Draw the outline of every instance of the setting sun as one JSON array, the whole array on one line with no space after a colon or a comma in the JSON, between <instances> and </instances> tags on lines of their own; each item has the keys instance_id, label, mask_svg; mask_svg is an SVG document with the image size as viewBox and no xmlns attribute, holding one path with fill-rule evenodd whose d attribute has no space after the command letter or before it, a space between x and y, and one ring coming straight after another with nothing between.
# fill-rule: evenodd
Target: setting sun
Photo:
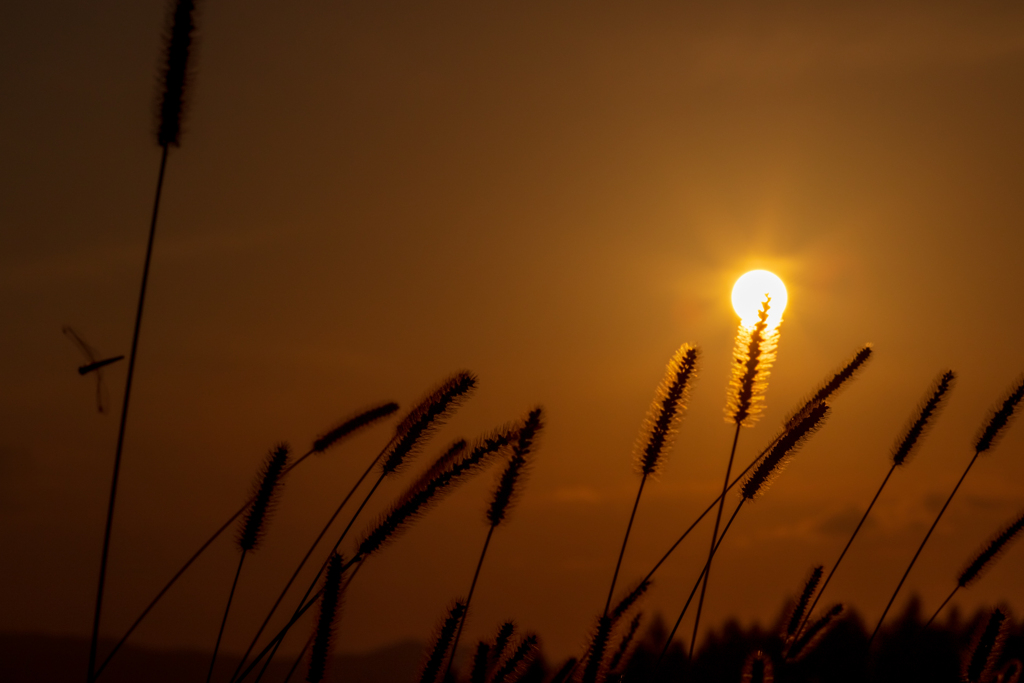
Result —
<instances>
[{"instance_id":1,"label":"setting sun","mask_svg":"<svg viewBox=\"0 0 1024 683\"><path fill-rule=\"evenodd\" d=\"M732 290L731 299L735 311L740 317L744 325L751 326L757 321L757 314L767 294L771 297L771 303L769 317L769 325L774 327L780 322L788 301L787 289L781 279L775 274L765 270L756 270L745 273L737 280Z\"/></svg>"}]
</instances>

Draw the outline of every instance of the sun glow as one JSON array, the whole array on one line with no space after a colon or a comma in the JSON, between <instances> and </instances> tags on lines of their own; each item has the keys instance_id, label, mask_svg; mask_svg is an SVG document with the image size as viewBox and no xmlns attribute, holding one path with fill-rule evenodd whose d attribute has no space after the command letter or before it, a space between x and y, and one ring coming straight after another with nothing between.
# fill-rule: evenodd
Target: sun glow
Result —
<instances>
[{"instance_id":1,"label":"sun glow","mask_svg":"<svg viewBox=\"0 0 1024 683\"><path fill-rule=\"evenodd\" d=\"M732 290L731 299L735 311L740 317L743 325L751 328L758 320L758 312L767 295L771 297L768 324L769 328L776 327L780 322L788 301L788 295L785 285L779 277L767 270L756 270L745 273L737 280Z\"/></svg>"}]
</instances>

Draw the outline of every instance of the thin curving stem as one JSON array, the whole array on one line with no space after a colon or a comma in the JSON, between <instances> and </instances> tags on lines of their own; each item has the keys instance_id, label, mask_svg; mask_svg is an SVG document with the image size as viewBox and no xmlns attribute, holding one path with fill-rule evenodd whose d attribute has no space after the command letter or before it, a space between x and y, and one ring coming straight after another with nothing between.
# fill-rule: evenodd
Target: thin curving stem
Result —
<instances>
[{"instance_id":1,"label":"thin curving stem","mask_svg":"<svg viewBox=\"0 0 1024 683\"><path fill-rule=\"evenodd\" d=\"M134 326L116 448L104 535L96 601L89 652L87 682L92 683L96 664L98 640L113 520L126 427L146 293L162 189L168 155L168 143L163 144L146 252Z\"/></svg>"},{"instance_id":2,"label":"thin curving stem","mask_svg":"<svg viewBox=\"0 0 1024 683\"><path fill-rule=\"evenodd\" d=\"M922 541L889 601L868 641L868 647L870 647L894 601L927 542L954 496L980 454L981 451L976 450L973 457L961 476L953 490L942 507L932 525Z\"/></svg>"}]
</instances>

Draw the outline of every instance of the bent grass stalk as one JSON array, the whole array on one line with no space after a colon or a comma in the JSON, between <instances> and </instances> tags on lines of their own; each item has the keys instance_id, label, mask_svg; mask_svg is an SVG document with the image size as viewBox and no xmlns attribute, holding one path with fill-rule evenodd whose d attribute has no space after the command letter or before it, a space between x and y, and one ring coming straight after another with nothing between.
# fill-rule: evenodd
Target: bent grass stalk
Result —
<instances>
[{"instance_id":1,"label":"bent grass stalk","mask_svg":"<svg viewBox=\"0 0 1024 683\"><path fill-rule=\"evenodd\" d=\"M282 444L269 454L257 479L255 487L256 494L239 534L238 543L241 553L220 626L207 675L206 683L211 680L218 654L220 645L244 562L249 552L255 550L264 536L268 519L275 509L283 472L286 468L289 449L286 444Z\"/></svg>"},{"instance_id":2,"label":"bent grass stalk","mask_svg":"<svg viewBox=\"0 0 1024 683\"><path fill-rule=\"evenodd\" d=\"M1002 552L1017 536L1024 527L1024 514L1020 514L1017 519L1005 528L984 547L978 553L961 573L953 590L927 622L926 627L930 625L953 597L960 588L965 588L979 579L985 570L998 559Z\"/></svg>"},{"instance_id":3,"label":"bent grass stalk","mask_svg":"<svg viewBox=\"0 0 1024 683\"><path fill-rule=\"evenodd\" d=\"M528 472L533 445L543 427L542 416L542 409L538 407L530 412L517 432L512 449L512 454L506 467L499 479L486 515L489 527L471 583L463 614L459 620L457 629L442 679L446 680L452 668L456 650L464 627L475 588L494 531L507 517L508 511L517 498L518 485Z\"/></svg>"},{"instance_id":4,"label":"bent grass stalk","mask_svg":"<svg viewBox=\"0 0 1024 683\"><path fill-rule=\"evenodd\" d=\"M627 526L602 615L606 617L611 603L622 562L643 489L648 478L662 467L684 413L699 354L698 349L688 344L683 344L670 361L664 378L659 386L653 403L648 412L636 449L635 459L641 478L637 493Z\"/></svg>"},{"instance_id":5,"label":"bent grass stalk","mask_svg":"<svg viewBox=\"0 0 1024 683\"><path fill-rule=\"evenodd\" d=\"M944 371L934 383L929 395L923 402L919 410L895 445L892 456L893 462L889 470L833 566L803 618L798 631L803 629L813 613L815 607L828 586L832 577L845 556L896 468L906 464L913 453L920 445L925 434L944 405L956 377L954 371Z\"/></svg>"},{"instance_id":6,"label":"bent grass stalk","mask_svg":"<svg viewBox=\"0 0 1024 683\"><path fill-rule=\"evenodd\" d=\"M424 665L419 679L420 683L434 683L443 664L446 655L452 643L457 626L466 612L466 603L458 599L449 610L447 616L437 630L430 653Z\"/></svg>"},{"instance_id":7,"label":"bent grass stalk","mask_svg":"<svg viewBox=\"0 0 1024 683\"><path fill-rule=\"evenodd\" d=\"M284 680L283 683L288 683L308 651L314 644L317 632L318 631L314 631L294 660L292 666ZM343 592L348 590L362 566L363 562L358 562L350 575L342 587ZM342 564L341 572L345 573L350 565ZM327 587L325 582L325 590L319 594L321 599Z\"/></svg>"},{"instance_id":8,"label":"bent grass stalk","mask_svg":"<svg viewBox=\"0 0 1024 683\"><path fill-rule=\"evenodd\" d=\"M1017 407L1024 396L1024 377L1019 377L1016 382L997 408L992 411L989 421L980 432L975 445L975 452L964 471L946 500L911 560L885 608L868 641L868 647L872 644L896 598L930 537L969 472L981 454L990 450L1000 439L1009 423L1015 415Z\"/></svg>"},{"instance_id":9,"label":"bent grass stalk","mask_svg":"<svg viewBox=\"0 0 1024 683\"><path fill-rule=\"evenodd\" d=\"M255 493L214 532L178 570L156 595L111 650L100 666L94 671L94 679L98 678L116 654L150 612L177 581L205 551L225 531L252 505L256 498ZM397 404L389 402L360 413L346 421L315 441L313 447L295 461L288 465L280 476L284 477L313 454L324 452L358 430L371 425L399 409ZM353 494L357 484L349 494Z\"/></svg>"},{"instance_id":10,"label":"bent grass stalk","mask_svg":"<svg viewBox=\"0 0 1024 683\"><path fill-rule=\"evenodd\" d=\"M87 682L91 683L95 677L98 641L117 490L142 320L163 184L170 144L178 147L187 78L189 53L192 40L194 4L192 0L177 0L172 13L170 32L165 44L166 60L162 75L162 88L157 142L161 149L159 168L132 337L107 510L88 660Z\"/></svg>"},{"instance_id":11,"label":"bent grass stalk","mask_svg":"<svg viewBox=\"0 0 1024 683\"><path fill-rule=\"evenodd\" d=\"M769 329L767 323L770 307L771 297L766 295L756 322L751 329L741 323L736 340L733 372L726 409L727 420L735 424L735 431L729 455L709 550L707 570L704 574L688 655L690 657L695 646L718 533L741 427L745 424L752 424L763 407L763 395L767 388L767 378L773 362L778 339L778 326Z\"/></svg>"},{"instance_id":12,"label":"bent grass stalk","mask_svg":"<svg viewBox=\"0 0 1024 683\"><path fill-rule=\"evenodd\" d=\"M334 555L330 561L326 577L325 586L320 603L320 611L312 642L312 653L306 680L310 683L320 683L324 677L333 642L334 632L344 588L343 581L343 558L339 555Z\"/></svg>"}]
</instances>

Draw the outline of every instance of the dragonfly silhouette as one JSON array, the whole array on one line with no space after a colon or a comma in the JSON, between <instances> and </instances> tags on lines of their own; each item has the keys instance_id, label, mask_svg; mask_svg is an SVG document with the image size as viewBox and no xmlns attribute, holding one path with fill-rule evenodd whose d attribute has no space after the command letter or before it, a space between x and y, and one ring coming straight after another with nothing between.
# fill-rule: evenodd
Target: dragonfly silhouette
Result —
<instances>
[{"instance_id":1,"label":"dragonfly silhouette","mask_svg":"<svg viewBox=\"0 0 1024 683\"><path fill-rule=\"evenodd\" d=\"M97 408L100 413L106 413L106 390L103 380L102 368L125 358L124 354L100 360L97 360L95 351L69 326L63 326L63 333L70 338L79 349L88 362L78 368L78 373L83 376L90 373L94 373L96 380L96 398Z\"/></svg>"}]
</instances>

